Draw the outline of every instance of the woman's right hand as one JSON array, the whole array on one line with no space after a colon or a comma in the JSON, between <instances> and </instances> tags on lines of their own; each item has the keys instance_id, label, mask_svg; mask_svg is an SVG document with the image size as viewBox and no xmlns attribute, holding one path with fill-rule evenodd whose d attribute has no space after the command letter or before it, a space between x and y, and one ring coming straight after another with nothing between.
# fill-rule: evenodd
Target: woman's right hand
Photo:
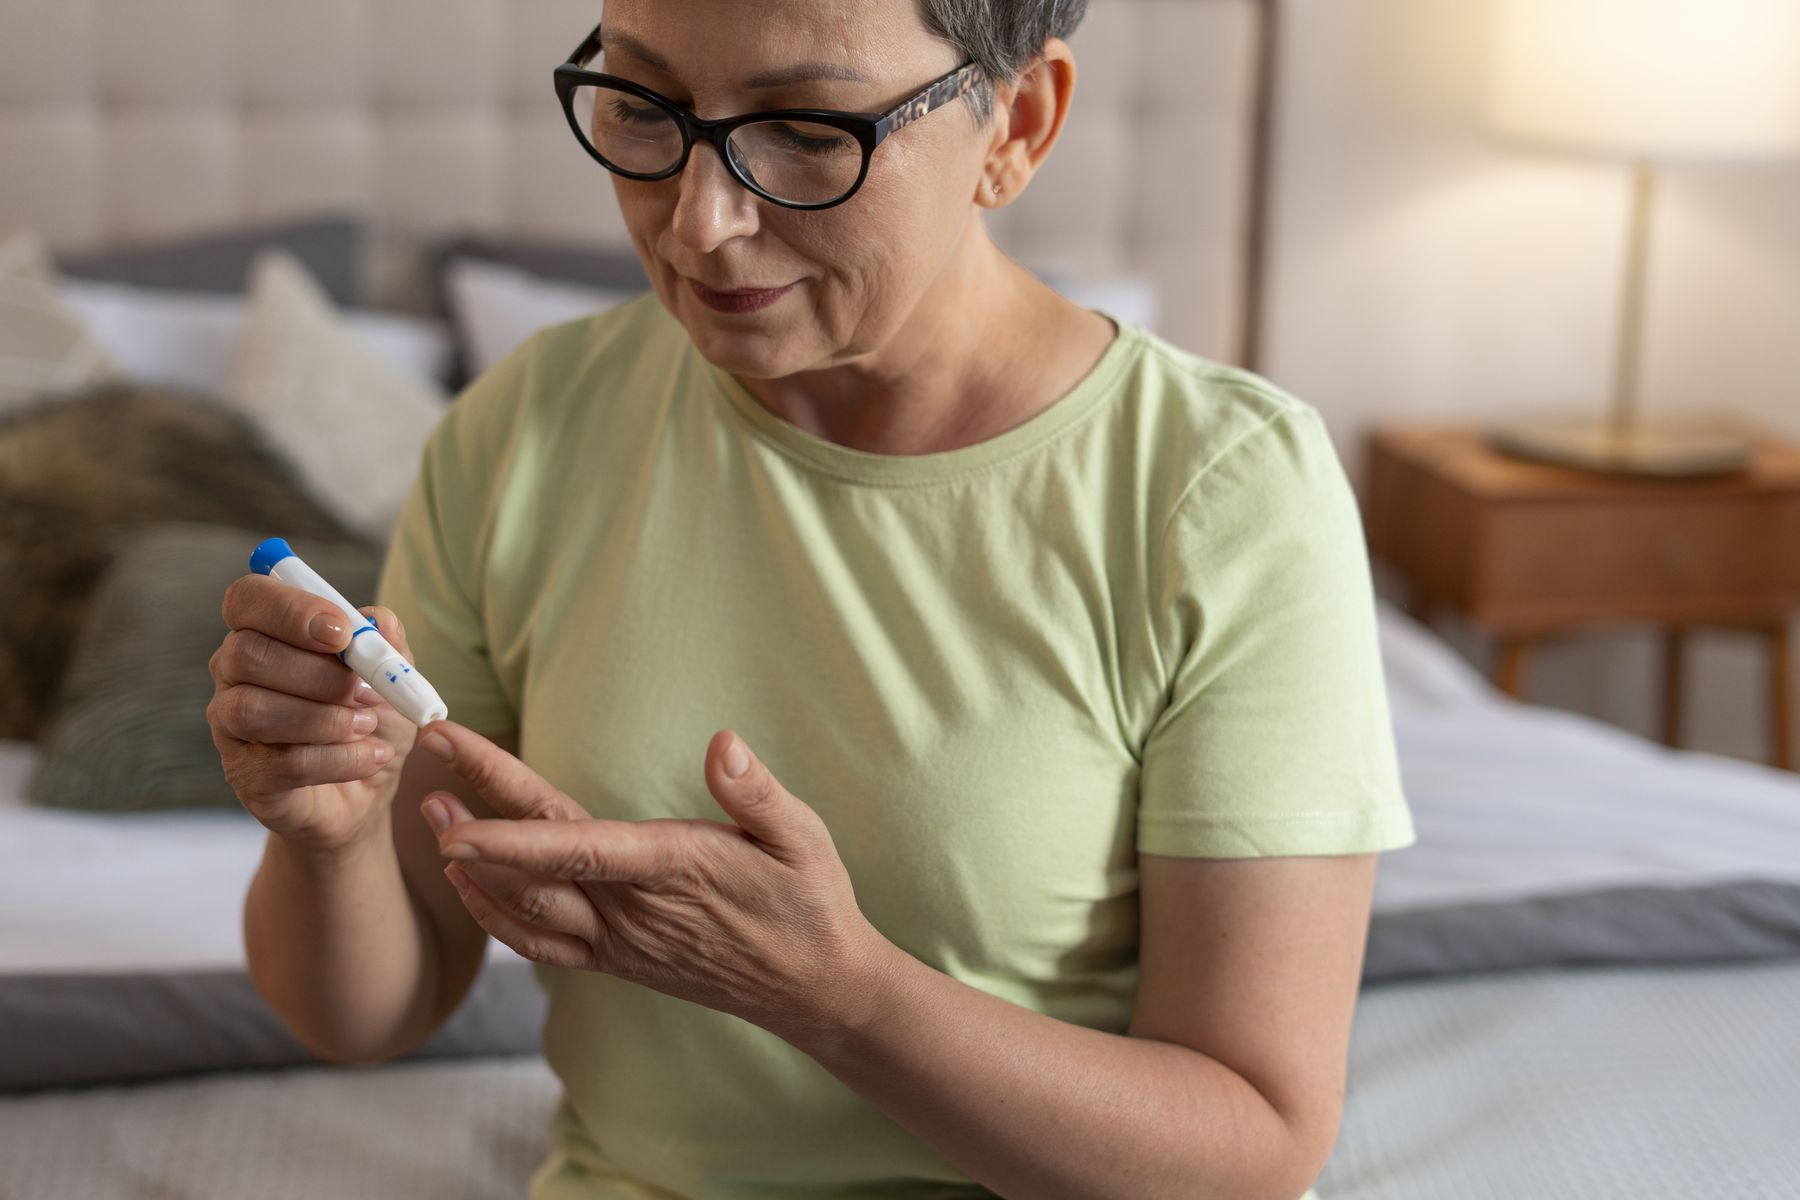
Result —
<instances>
[{"instance_id":1,"label":"woman's right hand","mask_svg":"<svg viewBox=\"0 0 1800 1200\"><path fill-rule=\"evenodd\" d=\"M266 827L301 847L329 851L345 849L383 829L405 758L416 740L418 728L335 656L351 640L343 612L320 596L267 575L251 573L234 580L223 595L222 614L229 630L208 662L216 690L205 711L227 778L244 807ZM372 605L358 609L376 623L382 636L412 662L404 631L392 610ZM321 640L311 632L316 617L335 621L340 629Z\"/></svg>"}]
</instances>

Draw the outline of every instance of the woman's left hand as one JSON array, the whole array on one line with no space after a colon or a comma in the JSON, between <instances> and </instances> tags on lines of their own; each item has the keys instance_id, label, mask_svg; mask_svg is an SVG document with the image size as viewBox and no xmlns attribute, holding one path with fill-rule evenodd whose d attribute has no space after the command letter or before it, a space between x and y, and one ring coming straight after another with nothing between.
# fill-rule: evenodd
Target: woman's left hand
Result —
<instances>
[{"instance_id":1,"label":"woman's left hand","mask_svg":"<svg viewBox=\"0 0 1800 1200\"><path fill-rule=\"evenodd\" d=\"M599 971L748 1020L790 1039L828 1021L840 1006L851 1001L881 939L857 906L850 879L820 815L786 790L730 730L720 730L707 745L703 766L707 786L732 821L672 818L633 821L597 819L510 753L479 734L446 719L423 726L418 744L434 754L432 732L450 743L449 767L470 783L501 819L476 819L451 792L432 792L420 805L432 827L434 802L442 802L449 824L438 831L440 850L455 860L445 870L477 924L523 957L550 965ZM726 772L740 747L748 766L739 779Z\"/></svg>"}]
</instances>

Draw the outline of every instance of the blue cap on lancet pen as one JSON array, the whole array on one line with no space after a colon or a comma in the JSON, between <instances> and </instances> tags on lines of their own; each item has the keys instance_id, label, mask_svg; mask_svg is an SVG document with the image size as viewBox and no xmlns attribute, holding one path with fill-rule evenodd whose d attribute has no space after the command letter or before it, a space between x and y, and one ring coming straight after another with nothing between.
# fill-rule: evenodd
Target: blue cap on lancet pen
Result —
<instances>
[{"instance_id":1,"label":"blue cap on lancet pen","mask_svg":"<svg viewBox=\"0 0 1800 1200\"><path fill-rule=\"evenodd\" d=\"M258 545L249 558L249 569L311 592L337 606L346 614L352 634L350 644L336 656L393 705L396 710L419 726L448 716L447 708L433 686L382 636L377 625L357 609L294 552L285 539L272 536Z\"/></svg>"}]
</instances>

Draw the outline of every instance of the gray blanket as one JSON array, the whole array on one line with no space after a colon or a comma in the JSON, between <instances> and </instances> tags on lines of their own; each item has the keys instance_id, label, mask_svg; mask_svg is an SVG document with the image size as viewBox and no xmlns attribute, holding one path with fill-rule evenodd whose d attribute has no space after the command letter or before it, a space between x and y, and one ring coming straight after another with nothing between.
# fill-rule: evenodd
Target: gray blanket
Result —
<instances>
[{"instance_id":1,"label":"gray blanket","mask_svg":"<svg viewBox=\"0 0 1800 1200\"><path fill-rule=\"evenodd\" d=\"M0 1093L47 1088L130 1082L223 1070L263 1069L317 1063L260 996L243 970L0 975ZM538 1053L547 1004L527 962L514 959L488 961L455 1014L430 1038L403 1059L416 1060Z\"/></svg>"},{"instance_id":2,"label":"gray blanket","mask_svg":"<svg viewBox=\"0 0 1800 1200\"><path fill-rule=\"evenodd\" d=\"M1800 884L1761 880L1748 880L1694 888L1623 887L1488 903L1474 903L1378 914L1372 919L1363 975L1366 982L1538 967L1758 959L1800 955Z\"/></svg>"},{"instance_id":3,"label":"gray blanket","mask_svg":"<svg viewBox=\"0 0 1800 1200\"><path fill-rule=\"evenodd\" d=\"M1371 923L1363 983L1578 965L1684 963L1800 957L1800 885L1756 880L1693 888L1638 887L1376 914ZM265 1004L242 971L0 976L0 1092L139 1081L205 1072L295 1066L316 1062ZM513 958L488 961L462 1006L436 1034L401 1061L538 1053L547 1006L527 963Z\"/></svg>"}]
</instances>

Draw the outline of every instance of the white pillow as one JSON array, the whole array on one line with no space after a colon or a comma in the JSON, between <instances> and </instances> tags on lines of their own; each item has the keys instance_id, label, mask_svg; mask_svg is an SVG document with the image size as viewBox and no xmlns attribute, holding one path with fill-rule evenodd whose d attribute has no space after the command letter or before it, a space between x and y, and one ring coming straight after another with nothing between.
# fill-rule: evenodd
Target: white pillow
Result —
<instances>
[{"instance_id":1,"label":"white pillow","mask_svg":"<svg viewBox=\"0 0 1800 1200\"><path fill-rule=\"evenodd\" d=\"M60 286L61 298L129 379L144 384L186 389L219 396L228 389L235 348L251 306L247 295L211 294L64 277ZM340 319L394 364L423 381L442 384L448 377L450 339L446 323L409 314L353 309L341 314Z\"/></svg>"},{"instance_id":2,"label":"white pillow","mask_svg":"<svg viewBox=\"0 0 1800 1200\"><path fill-rule=\"evenodd\" d=\"M1159 298L1157 286L1150 277L1138 273L1112 276L1083 275L1070 259L1041 259L1022 264L1048 286L1085 308L1097 310L1148 329L1154 329L1159 316Z\"/></svg>"},{"instance_id":3,"label":"white pillow","mask_svg":"<svg viewBox=\"0 0 1800 1200\"><path fill-rule=\"evenodd\" d=\"M1154 330L1159 316L1159 309L1156 286L1149 277L1136 275L1070 280L1057 290L1084 308L1100 311L1126 322Z\"/></svg>"},{"instance_id":4,"label":"white pillow","mask_svg":"<svg viewBox=\"0 0 1800 1200\"><path fill-rule=\"evenodd\" d=\"M385 547L419 466L425 440L445 412L449 399L442 387L398 368L339 317L327 295L296 257L278 248L260 251L251 266L249 312L233 363L226 402L249 419L273 451L283 456L315 499L347 527Z\"/></svg>"},{"instance_id":5,"label":"white pillow","mask_svg":"<svg viewBox=\"0 0 1800 1200\"><path fill-rule=\"evenodd\" d=\"M26 407L47 394L66 394L88 385L117 378L119 372L101 344L87 332L80 317L61 301L53 259L41 236L27 229L0 230L0 416Z\"/></svg>"},{"instance_id":6,"label":"white pillow","mask_svg":"<svg viewBox=\"0 0 1800 1200\"><path fill-rule=\"evenodd\" d=\"M643 295L642 289L631 291L606 289L547 278L521 268L476 258L457 256L445 265L445 284L448 302L455 322L464 335L467 352L466 368L471 377L481 375L536 330L609 309Z\"/></svg>"},{"instance_id":7,"label":"white pillow","mask_svg":"<svg viewBox=\"0 0 1800 1200\"><path fill-rule=\"evenodd\" d=\"M394 311L354 308L340 313L341 321L390 362L421 381L440 387L448 382L452 340L447 321Z\"/></svg>"}]
</instances>

